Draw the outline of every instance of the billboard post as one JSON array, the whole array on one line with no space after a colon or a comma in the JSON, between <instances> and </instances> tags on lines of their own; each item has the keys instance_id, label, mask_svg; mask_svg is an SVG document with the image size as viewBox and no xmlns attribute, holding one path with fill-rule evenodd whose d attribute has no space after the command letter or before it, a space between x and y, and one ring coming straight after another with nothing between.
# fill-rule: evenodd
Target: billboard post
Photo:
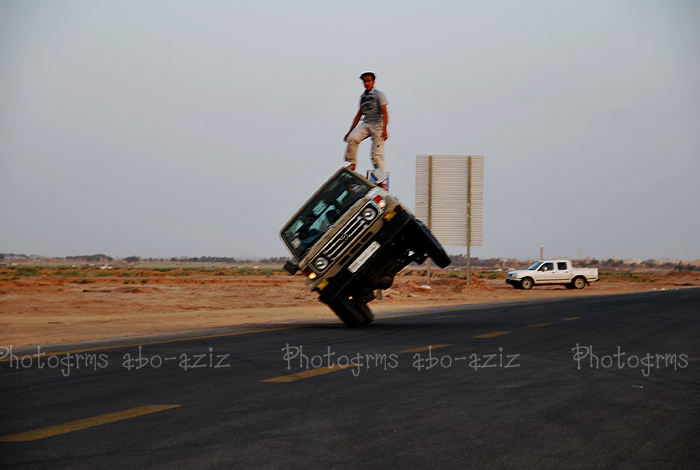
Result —
<instances>
[{"instance_id":1,"label":"billboard post","mask_svg":"<svg viewBox=\"0 0 700 470\"><path fill-rule=\"evenodd\" d=\"M416 203L415 212L418 218L427 222L428 227L443 245L467 246L467 285L471 280L471 246L481 246L482 242L484 182L484 156L474 156L417 155L416 160ZM427 265L428 284L430 277L430 264Z\"/></svg>"}]
</instances>

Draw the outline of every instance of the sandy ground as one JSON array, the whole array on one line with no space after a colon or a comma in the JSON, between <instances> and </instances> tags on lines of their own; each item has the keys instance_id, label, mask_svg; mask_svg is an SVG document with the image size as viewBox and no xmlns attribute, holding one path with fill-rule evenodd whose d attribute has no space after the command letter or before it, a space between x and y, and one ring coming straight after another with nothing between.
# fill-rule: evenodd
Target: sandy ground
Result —
<instances>
[{"instance_id":1,"label":"sandy ground","mask_svg":"<svg viewBox=\"0 0 700 470\"><path fill-rule=\"evenodd\" d=\"M276 274L267 276L187 276L150 278L144 283L124 285L124 279L106 277L93 280L88 284L80 284L65 278L46 276L0 281L0 347L58 344L101 338L112 338L250 324L275 324L305 321L338 321L334 314L308 290L300 277ZM639 282L603 280L581 290L569 290L561 286L536 287L529 291L517 290L505 284L503 279L475 279L471 286L466 286L466 280L446 277L433 278L429 289L424 287L427 279L417 271L397 275L393 288L383 292L383 299L371 302L370 307L377 312L440 306L545 298L605 295L700 286L700 273L671 273L655 275L653 280Z\"/></svg>"}]
</instances>

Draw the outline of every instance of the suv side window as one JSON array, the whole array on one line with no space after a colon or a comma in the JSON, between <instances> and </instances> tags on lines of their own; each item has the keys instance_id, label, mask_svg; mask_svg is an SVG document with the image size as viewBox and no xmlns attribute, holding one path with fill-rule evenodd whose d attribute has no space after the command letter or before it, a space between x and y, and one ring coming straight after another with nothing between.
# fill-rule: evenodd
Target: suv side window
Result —
<instances>
[{"instance_id":1,"label":"suv side window","mask_svg":"<svg viewBox=\"0 0 700 470\"><path fill-rule=\"evenodd\" d=\"M545 263L540 267L539 271L552 271L553 269L553 263Z\"/></svg>"},{"instance_id":2,"label":"suv side window","mask_svg":"<svg viewBox=\"0 0 700 470\"><path fill-rule=\"evenodd\" d=\"M567 263L565 262L558 262L557 265L559 270L567 270Z\"/></svg>"}]
</instances>

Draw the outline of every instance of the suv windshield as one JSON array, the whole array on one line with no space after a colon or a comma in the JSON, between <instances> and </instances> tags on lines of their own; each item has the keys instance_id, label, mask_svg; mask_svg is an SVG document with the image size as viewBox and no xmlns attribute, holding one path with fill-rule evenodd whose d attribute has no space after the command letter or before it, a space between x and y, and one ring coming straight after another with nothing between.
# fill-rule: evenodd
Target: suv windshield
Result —
<instances>
[{"instance_id":1,"label":"suv windshield","mask_svg":"<svg viewBox=\"0 0 700 470\"><path fill-rule=\"evenodd\" d=\"M359 199L370 189L369 185L350 170L343 170L337 174L319 190L316 194L294 217L282 230L282 238L298 260L304 256L310 247L335 221L339 216Z\"/></svg>"}]
</instances>

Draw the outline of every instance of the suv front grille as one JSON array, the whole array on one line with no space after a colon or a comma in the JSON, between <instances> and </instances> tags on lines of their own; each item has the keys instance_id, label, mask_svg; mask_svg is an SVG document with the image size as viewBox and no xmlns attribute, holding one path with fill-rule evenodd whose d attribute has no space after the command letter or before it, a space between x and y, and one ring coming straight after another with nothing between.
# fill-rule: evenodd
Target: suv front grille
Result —
<instances>
[{"instance_id":1,"label":"suv front grille","mask_svg":"<svg viewBox=\"0 0 700 470\"><path fill-rule=\"evenodd\" d=\"M332 263L335 259L363 233L375 219L368 221L362 218L362 209L343 227L334 236L330 241L319 254L326 258Z\"/></svg>"}]
</instances>

